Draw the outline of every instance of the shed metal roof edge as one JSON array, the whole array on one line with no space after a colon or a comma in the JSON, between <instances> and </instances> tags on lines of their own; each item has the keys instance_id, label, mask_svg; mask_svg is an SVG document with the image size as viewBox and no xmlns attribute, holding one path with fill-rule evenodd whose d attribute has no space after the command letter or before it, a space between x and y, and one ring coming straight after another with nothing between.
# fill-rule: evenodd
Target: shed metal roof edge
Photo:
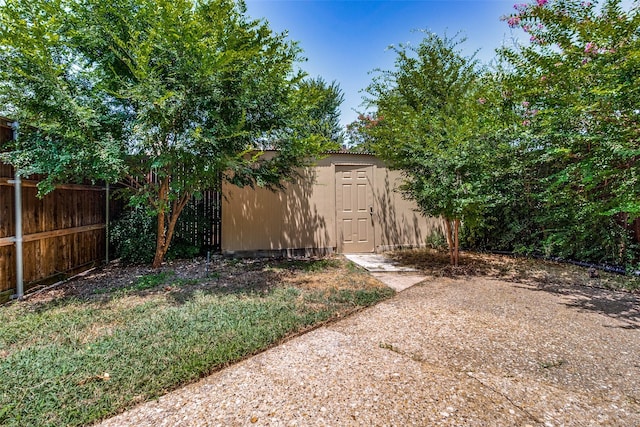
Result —
<instances>
[{"instance_id":1,"label":"shed metal roof edge","mask_svg":"<svg viewBox=\"0 0 640 427\"><path fill-rule=\"evenodd\" d=\"M370 151L356 152L348 150L328 150L330 151L325 151L324 154L342 154L361 155L365 155L376 156L376 154Z\"/></svg>"},{"instance_id":2,"label":"shed metal roof edge","mask_svg":"<svg viewBox=\"0 0 640 427\"><path fill-rule=\"evenodd\" d=\"M357 155L378 156L374 153L369 151L359 152L352 151L346 150L326 150L328 151L324 151L320 154L338 154L353 155ZM280 150L272 149L266 149L260 150L258 149L254 151L263 152L277 152Z\"/></svg>"}]
</instances>

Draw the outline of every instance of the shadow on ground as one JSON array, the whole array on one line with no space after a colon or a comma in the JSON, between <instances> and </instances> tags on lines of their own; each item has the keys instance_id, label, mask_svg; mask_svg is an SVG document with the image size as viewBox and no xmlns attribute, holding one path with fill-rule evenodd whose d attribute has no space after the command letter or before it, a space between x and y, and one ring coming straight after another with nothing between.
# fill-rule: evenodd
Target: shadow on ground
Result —
<instances>
[{"instance_id":1,"label":"shadow on ground","mask_svg":"<svg viewBox=\"0 0 640 427\"><path fill-rule=\"evenodd\" d=\"M72 301L78 300L101 304L105 304L124 296L133 296L146 297L162 294L175 304L183 304L192 299L196 293L227 295L232 294L265 294L277 287L285 286L296 279L295 284L303 286L313 281L313 274L340 268L342 261L330 258L310 259L242 259L226 258L220 256L207 263L205 259L181 260L167 263L156 270L147 265L122 265L114 263L98 268L85 275L28 297L33 311L40 311Z\"/></svg>"},{"instance_id":2,"label":"shadow on ground","mask_svg":"<svg viewBox=\"0 0 640 427\"><path fill-rule=\"evenodd\" d=\"M394 251L388 255L400 264L414 267L431 276L469 279L475 277L489 278L527 285L527 288L563 296L565 306L579 310L599 313L622 321L628 325L622 327L626 329L640 329L640 282L638 278L603 272L599 272L598 277L594 278L590 276L588 269L578 266L528 258L519 258L492 254L466 253L462 254L459 267L450 266L448 252L433 250Z\"/></svg>"}]
</instances>

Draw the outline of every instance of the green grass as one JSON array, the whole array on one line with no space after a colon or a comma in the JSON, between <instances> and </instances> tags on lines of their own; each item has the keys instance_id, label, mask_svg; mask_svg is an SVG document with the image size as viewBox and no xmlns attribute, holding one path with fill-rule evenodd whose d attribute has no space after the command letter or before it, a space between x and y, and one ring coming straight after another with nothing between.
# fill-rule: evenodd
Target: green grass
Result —
<instances>
[{"instance_id":1,"label":"green grass","mask_svg":"<svg viewBox=\"0 0 640 427\"><path fill-rule=\"evenodd\" d=\"M171 271L164 271L159 273L154 274L150 274L144 275L138 278L132 285L130 289L139 290L139 291L144 290L150 289L160 285L166 282L168 278L173 276L175 273Z\"/></svg>"},{"instance_id":2,"label":"green grass","mask_svg":"<svg viewBox=\"0 0 640 427\"><path fill-rule=\"evenodd\" d=\"M242 289L237 292L219 292L212 288L190 289L177 298L174 292L138 293L167 283L190 285L193 281L177 281L170 272L141 276L124 292L118 291L95 298L76 299L70 298L43 303L18 303L0 307L0 426L59 426L88 424L115 414L135 404L158 396L268 347L288 336L325 320L377 302L394 294L389 288L371 286L362 273L353 273L345 270L330 277L344 277L345 283L329 283L327 289L308 289L289 284L272 287L266 291ZM301 275L308 271L316 271L315 267L303 267ZM328 265L324 268L339 269L340 265Z\"/></svg>"}]
</instances>

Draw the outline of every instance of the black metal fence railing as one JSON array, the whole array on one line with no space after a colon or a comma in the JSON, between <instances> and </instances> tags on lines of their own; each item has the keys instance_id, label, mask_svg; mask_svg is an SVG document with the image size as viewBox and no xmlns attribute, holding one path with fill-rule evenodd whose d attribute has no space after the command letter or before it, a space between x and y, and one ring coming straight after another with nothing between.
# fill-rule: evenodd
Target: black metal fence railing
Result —
<instances>
[{"instance_id":1,"label":"black metal fence railing","mask_svg":"<svg viewBox=\"0 0 640 427\"><path fill-rule=\"evenodd\" d=\"M201 199L197 199L193 198L187 205L181 215L176 225L175 238L200 248L202 252L210 251L217 252L221 250L222 197L221 191L214 189L203 192Z\"/></svg>"}]
</instances>

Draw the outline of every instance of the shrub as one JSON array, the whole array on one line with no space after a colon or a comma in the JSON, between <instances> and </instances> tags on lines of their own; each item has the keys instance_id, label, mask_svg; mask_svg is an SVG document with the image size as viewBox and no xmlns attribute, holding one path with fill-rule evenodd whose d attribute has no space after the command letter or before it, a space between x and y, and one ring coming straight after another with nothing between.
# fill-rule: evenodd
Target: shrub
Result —
<instances>
[{"instance_id":1,"label":"shrub","mask_svg":"<svg viewBox=\"0 0 640 427\"><path fill-rule=\"evenodd\" d=\"M157 217L149 215L144 208L134 207L123 214L121 218L112 223L110 234L110 242L116 256L126 263L139 264L149 263L153 260L156 248L156 225ZM192 244L176 235L173 240L167 253L166 259L190 259L200 254L201 248Z\"/></svg>"},{"instance_id":2,"label":"shrub","mask_svg":"<svg viewBox=\"0 0 640 427\"><path fill-rule=\"evenodd\" d=\"M155 253L156 241L156 217L148 214L144 208L139 207L135 207L126 212L117 220L112 223L109 237L110 243L113 247L115 255L120 258L126 263L148 263L152 261Z\"/></svg>"},{"instance_id":3,"label":"shrub","mask_svg":"<svg viewBox=\"0 0 640 427\"><path fill-rule=\"evenodd\" d=\"M170 246L166 258L170 260L175 259L191 259L201 254L201 248L192 244L185 240L175 236Z\"/></svg>"}]
</instances>

